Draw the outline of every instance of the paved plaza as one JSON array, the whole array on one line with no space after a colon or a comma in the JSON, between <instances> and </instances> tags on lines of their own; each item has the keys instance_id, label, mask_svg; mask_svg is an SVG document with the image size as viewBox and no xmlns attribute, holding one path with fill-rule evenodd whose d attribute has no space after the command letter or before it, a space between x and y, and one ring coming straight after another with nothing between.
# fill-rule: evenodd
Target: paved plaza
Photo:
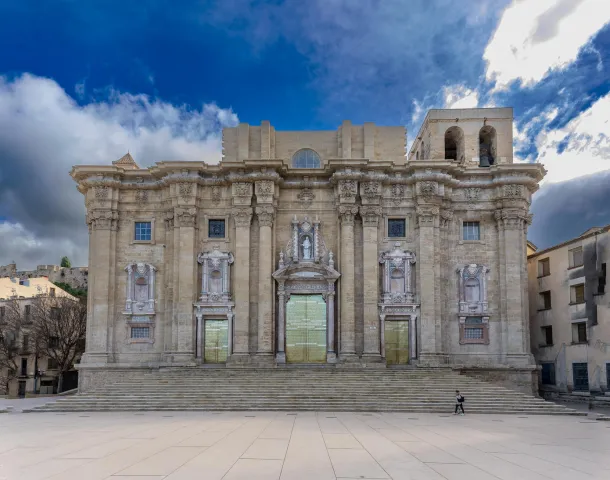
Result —
<instances>
[{"instance_id":1,"label":"paved plaza","mask_svg":"<svg viewBox=\"0 0 610 480\"><path fill-rule=\"evenodd\" d=\"M85 480L298 479L318 480L351 479L483 480L610 479L610 423L593 420L589 417L472 415L462 416L430 414L272 413L167 413L148 413L31 414L13 413L0 415L0 480L31 480L44 479Z\"/></svg>"}]
</instances>

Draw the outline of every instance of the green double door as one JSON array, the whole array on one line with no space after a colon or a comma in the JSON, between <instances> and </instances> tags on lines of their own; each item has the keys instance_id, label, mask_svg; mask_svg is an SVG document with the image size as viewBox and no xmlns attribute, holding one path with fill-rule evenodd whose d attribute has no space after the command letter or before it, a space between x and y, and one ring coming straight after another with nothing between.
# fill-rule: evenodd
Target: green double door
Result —
<instances>
[{"instance_id":1,"label":"green double door","mask_svg":"<svg viewBox=\"0 0 610 480\"><path fill-rule=\"evenodd\" d=\"M286 361L292 363L326 363L326 342L327 334L326 303L321 295L292 295L286 306Z\"/></svg>"},{"instance_id":2,"label":"green double door","mask_svg":"<svg viewBox=\"0 0 610 480\"><path fill-rule=\"evenodd\" d=\"M204 326L204 363L226 363L228 352L228 320L222 320L206 319Z\"/></svg>"},{"instance_id":3,"label":"green double door","mask_svg":"<svg viewBox=\"0 0 610 480\"><path fill-rule=\"evenodd\" d=\"M385 321L385 328L384 332L385 342L385 349L386 361L388 365L397 364L405 364L409 363L409 324L408 320L394 320L392 321Z\"/></svg>"}]
</instances>

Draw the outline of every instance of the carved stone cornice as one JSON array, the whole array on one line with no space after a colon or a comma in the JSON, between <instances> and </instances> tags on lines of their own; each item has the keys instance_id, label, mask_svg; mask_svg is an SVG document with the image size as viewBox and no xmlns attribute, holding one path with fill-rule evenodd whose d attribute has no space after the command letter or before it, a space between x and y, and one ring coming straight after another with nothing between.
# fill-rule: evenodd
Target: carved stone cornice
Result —
<instances>
[{"instance_id":1,"label":"carved stone cornice","mask_svg":"<svg viewBox=\"0 0 610 480\"><path fill-rule=\"evenodd\" d=\"M273 201L275 186L274 182L269 180L264 180L260 181L255 181L255 191L258 203L272 203Z\"/></svg>"},{"instance_id":2,"label":"carved stone cornice","mask_svg":"<svg viewBox=\"0 0 610 480\"><path fill-rule=\"evenodd\" d=\"M195 227L197 222L196 223L197 215L197 208L193 207L186 208L180 207L174 208L174 221L175 226L182 227Z\"/></svg>"},{"instance_id":3,"label":"carved stone cornice","mask_svg":"<svg viewBox=\"0 0 610 480\"><path fill-rule=\"evenodd\" d=\"M365 226L370 226L374 227L378 226L378 222L382 215L382 207L378 206L361 206L359 209L360 216L362 217L364 227Z\"/></svg>"},{"instance_id":4,"label":"carved stone cornice","mask_svg":"<svg viewBox=\"0 0 610 480\"><path fill-rule=\"evenodd\" d=\"M96 209L89 212L86 216L86 222L89 228L89 231L102 230L106 230L117 231L119 226L119 212L115 210L100 210Z\"/></svg>"},{"instance_id":5,"label":"carved stone cornice","mask_svg":"<svg viewBox=\"0 0 610 480\"><path fill-rule=\"evenodd\" d=\"M231 214L235 222L236 227L250 227L251 222L252 218L252 207L235 207L231 210Z\"/></svg>"},{"instance_id":6,"label":"carved stone cornice","mask_svg":"<svg viewBox=\"0 0 610 480\"><path fill-rule=\"evenodd\" d=\"M338 212L342 225L354 225L354 221L355 217L359 210L358 206L354 205L339 205Z\"/></svg>"},{"instance_id":7,"label":"carved stone cornice","mask_svg":"<svg viewBox=\"0 0 610 480\"><path fill-rule=\"evenodd\" d=\"M272 227L275 215L275 208L270 205L260 205L255 208L260 228L261 227Z\"/></svg>"},{"instance_id":8,"label":"carved stone cornice","mask_svg":"<svg viewBox=\"0 0 610 480\"><path fill-rule=\"evenodd\" d=\"M435 220L440 214L440 207L433 205L418 205L416 208L417 219L420 226L434 226Z\"/></svg>"},{"instance_id":9,"label":"carved stone cornice","mask_svg":"<svg viewBox=\"0 0 610 480\"><path fill-rule=\"evenodd\" d=\"M355 203L358 190L358 182L355 180L339 180L337 186L337 193L340 203Z\"/></svg>"}]
</instances>

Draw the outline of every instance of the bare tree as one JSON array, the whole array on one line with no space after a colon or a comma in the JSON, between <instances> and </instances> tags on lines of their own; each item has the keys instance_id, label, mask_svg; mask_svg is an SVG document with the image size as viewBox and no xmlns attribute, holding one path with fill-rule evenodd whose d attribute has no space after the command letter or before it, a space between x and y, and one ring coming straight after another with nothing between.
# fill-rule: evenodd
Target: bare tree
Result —
<instances>
[{"instance_id":1,"label":"bare tree","mask_svg":"<svg viewBox=\"0 0 610 480\"><path fill-rule=\"evenodd\" d=\"M62 392L63 378L64 374L72 368L76 359L84 352L86 327L87 307L83 302L66 297L40 296L35 299L32 304L32 311L33 323L32 330L33 336L36 340L41 356L47 356L56 362L58 370L58 392Z\"/></svg>"},{"instance_id":2,"label":"bare tree","mask_svg":"<svg viewBox=\"0 0 610 480\"><path fill-rule=\"evenodd\" d=\"M20 335L24 330L30 318L26 316L20 300L16 298L11 298L1 306L2 314L0 317L0 390L8 394L9 384L13 379L17 378L21 360L19 340Z\"/></svg>"}]
</instances>

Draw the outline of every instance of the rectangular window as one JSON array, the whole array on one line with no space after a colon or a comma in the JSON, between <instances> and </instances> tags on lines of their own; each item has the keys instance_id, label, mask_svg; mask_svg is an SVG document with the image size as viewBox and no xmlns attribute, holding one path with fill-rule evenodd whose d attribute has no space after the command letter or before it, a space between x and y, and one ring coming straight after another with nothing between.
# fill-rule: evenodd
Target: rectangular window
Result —
<instances>
[{"instance_id":1,"label":"rectangular window","mask_svg":"<svg viewBox=\"0 0 610 480\"><path fill-rule=\"evenodd\" d=\"M598 280L598 294L604 294L605 292L606 280L606 263L602 263L601 266L601 271Z\"/></svg>"},{"instance_id":2,"label":"rectangular window","mask_svg":"<svg viewBox=\"0 0 610 480\"><path fill-rule=\"evenodd\" d=\"M582 247L578 247L573 249L569 250L569 268L573 268L575 267L582 266L583 264L583 254Z\"/></svg>"},{"instance_id":3,"label":"rectangular window","mask_svg":"<svg viewBox=\"0 0 610 480\"><path fill-rule=\"evenodd\" d=\"M225 219L210 219L208 222L208 238L225 238Z\"/></svg>"},{"instance_id":4,"label":"rectangular window","mask_svg":"<svg viewBox=\"0 0 610 480\"><path fill-rule=\"evenodd\" d=\"M484 332L482 327L466 327L464 333L464 338L467 340L480 340L484 339Z\"/></svg>"},{"instance_id":5,"label":"rectangular window","mask_svg":"<svg viewBox=\"0 0 610 480\"><path fill-rule=\"evenodd\" d=\"M480 222L476 221L476 222L471 221L467 222L463 222L463 240L470 241L480 240Z\"/></svg>"},{"instance_id":6,"label":"rectangular window","mask_svg":"<svg viewBox=\"0 0 610 480\"><path fill-rule=\"evenodd\" d=\"M29 347L29 336L27 335L23 335L23 350L27 352Z\"/></svg>"},{"instance_id":7,"label":"rectangular window","mask_svg":"<svg viewBox=\"0 0 610 480\"><path fill-rule=\"evenodd\" d=\"M538 277L542 277L550 275L550 258L545 258L547 259L539 260L538 265Z\"/></svg>"},{"instance_id":8,"label":"rectangular window","mask_svg":"<svg viewBox=\"0 0 610 480\"><path fill-rule=\"evenodd\" d=\"M406 235L406 219L388 219L388 237L393 237L404 238Z\"/></svg>"},{"instance_id":9,"label":"rectangular window","mask_svg":"<svg viewBox=\"0 0 610 480\"><path fill-rule=\"evenodd\" d=\"M55 297L55 288L50 288L50 295L51 297Z\"/></svg>"},{"instance_id":10,"label":"rectangular window","mask_svg":"<svg viewBox=\"0 0 610 480\"><path fill-rule=\"evenodd\" d=\"M551 294L550 290L545 292L541 292L539 295L540 302L540 306L539 309L542 310L546 310L551 309Z\"/></svg>"},{"instance_id":11,"label":"rectangular window","mask_svg":"<svg viewBox=\"0 0 610 480\"><path fill-rule=\"evenodd\" d=\"M5 316L5 308L4 306L0 306L0 322L4 320Z\"/></svg>"},{"instance_id":12,"label":"rectangular window","mask_svg":"<svg viewBox=\"0 0 610 480\"><path fill-rule=\"evenodd\" d=\"M50 316L52 320L58 320L60 315L60 311L58 307L52 307L51 309Z\"/></svg>"},{"instance_id":13,"label":"rectangular window","mask_svg":"<svg viewBox=\"0 0 610 480\"><path fill-rule=\"evenodd\" d=\"M541 329L543 337L543 339L545 343L542 345L551 346L553 345L553 337L552 326L542 326Z\"/></svg>"},{"instance_id":14,"label":"rectangular window","mask_svg":"<svg viewBox=\"0 0 610 480\"><path fill-rule=\"evenodd\" d=\"M25 305L24 309L24 313L26 317L30 316L31 312L31 306L29 305Z\"/></svg>"},{"instance_id":15,"label":"rectangular window","mask_svg":"<svg viewBox=\"0 0 610 480\"><path fill-rule=\"evenodd\" d=\"M52 337L49 337L49 348L58 348L59 346L59 338L54 336L50 336Z\"/></svg>"},{"instance_id":16,"label":"rectangular window","mask_svg":"<svg viewBox=\"0 0 610 480\"><path fill-rule=\"evenodd\" d=\"M47 363L47 369L50 370L54 370L58 369L58 364L56 360L52 358L48 358Z\"/></svg>"},{"instance_id":17,"label":"rectangular window","mask_svg":"<svg viewBox=\"0 0 610 480\"><path fill-rule=\"evenodd\" d=\"M131 330L131 338L134 339L138 339L149 338L150 334L150 328L148 327L132 327Z\"/></svg>"},{"instance_id":18,"label":"rectangular window","mask_svg":"<svg viewBox=\"0 0 610 480\"><path fill-rule=\"evenodd\" d=\"M543 385L555 385L556 382L555 377L555 363L550 363L544 362L546 363L541 363L541 379Z\"/></svg>"},{"instance_id":19,"label":"rectangular window","mask_svg":"<svg viewBox=\"0 0 610 480\"><path fill-rule=\"evenodd\" d=\"M572 323L572 339L573 343L587 343L587 333L586 322Z\"/></svg>"},{"instance_id":20,"label":"rectangular window","mask_svg":"<svg viewBox=\"0 0 610 480\"><path fill-rule=\"evenodd\" d=\"M152 226L151 222L135 222L135 241L152 241Z\"/></svg>"},{"instance_id":21,"label":"rectangular window","mask_svg":"<svg viewBox=\"0 0 610 480\"><path fill-rule=\"evenodd\" d=\"M26 376L27 374L27 369L28 359L26 358L22 358L21 361L21 370L20 375L22 376Z\"/></svg>"},{"instance_id":22,"label":"rectangular window","mask_svg":"<svg viewBox=\"0 0 610 480\"><path fill-rule=\"evenodd\" d=\"M574 304L585 303L585 288L584 284L580 284L571 286L570 291L570 303Z\"/></svg>"}]
</instances>

